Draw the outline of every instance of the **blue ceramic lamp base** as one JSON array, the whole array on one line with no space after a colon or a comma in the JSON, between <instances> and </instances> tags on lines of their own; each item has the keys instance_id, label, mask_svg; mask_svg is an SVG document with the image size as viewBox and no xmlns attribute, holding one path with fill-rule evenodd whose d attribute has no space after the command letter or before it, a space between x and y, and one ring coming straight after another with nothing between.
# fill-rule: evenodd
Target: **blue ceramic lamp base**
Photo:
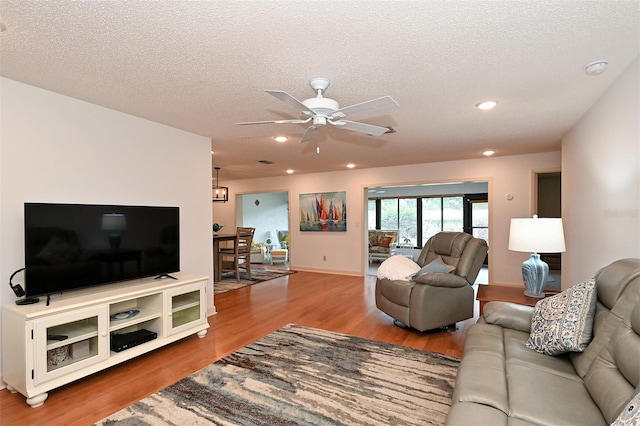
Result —
<instances>
[{"instance_id":1,"label":"blue ceramic lamp base","mask_svg":"<svg viewBox=\"0 0 640 426\"><path fill-rule=\"evenodd\" d=\"M523 262L522 267L522 274L525 287L525 295L530 297L543 298L544 294L543 290L548 276L549 270L548 264L540 259L540 255L536 253L532 253L530 258Z\"/></svg>"}]
</instances>

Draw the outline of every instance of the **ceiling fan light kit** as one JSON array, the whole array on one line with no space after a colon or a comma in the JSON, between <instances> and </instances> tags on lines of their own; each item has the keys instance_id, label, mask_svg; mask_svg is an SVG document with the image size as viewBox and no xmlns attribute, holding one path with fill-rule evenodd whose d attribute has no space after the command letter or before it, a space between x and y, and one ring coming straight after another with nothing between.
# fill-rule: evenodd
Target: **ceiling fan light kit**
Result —
<instances>
[{"instance_id":1,"label":"ceiling fan light kit","mask_svg":"<svg viewBox=\"0 0 640 426\"><path fill-rule=\"evenodd\" d=\"M339 109L339 105L337 101L328 98L320 97L315 97L317 98L312 98L302 101L302 104L306 106L311 111L310 115L325 114L328 116Z\"/></svg>"},{"instance_id":2,"label":"ceiling fan light kit","mask_svg":"<svg viewBox=\"0 0 640 426\"><path fill-rule=\"evenodd\" d=\"M322 126L326 125L327 121L327 118L323 116L317 116L313 118L313 125L316 126Z\"/></svg>"},{"instance_id":3,"label":"ceiling fan light kit","mask_svg":"<svg viewBox=\"0 0 640 426\"><path fill-rule=\"evenodd\" d=\"M267 93L292 106L300 112L302 119L243 122L236 124L243 125L266 124L304 124L311 121L312 125L308 127L300 142L305 143L315 139L319 129L329 124L347 130L372 136L380 136L388 132L390 128L342 119L348 116L369 114L399 106L392 97L386 96L341 108L338 102L332 99L323 97L323 93L330 85L329 79L322 77L315 77L309 80L309 84L316 93L316 97L300 101L286 92L277 90L266 90Z\"/></svg>"}]
</instances>

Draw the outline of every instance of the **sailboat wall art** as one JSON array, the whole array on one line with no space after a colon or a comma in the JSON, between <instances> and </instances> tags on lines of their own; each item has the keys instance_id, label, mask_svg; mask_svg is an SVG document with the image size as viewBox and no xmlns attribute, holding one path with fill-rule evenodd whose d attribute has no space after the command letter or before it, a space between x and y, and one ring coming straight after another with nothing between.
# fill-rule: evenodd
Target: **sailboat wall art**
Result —
<instances>
[{"instance_id":1,"label":"sailboat wall art","mask_svg":"<svg viewBox=\"0 0 640 426\"><path fill-rule=\"evenodd\" d=\"M300 214L300 231L325 232L346 232L347 228L346 203L346 191L340 192L328 192L320 193L300 194L299 198Z\"/></svg>"}]
</instances>

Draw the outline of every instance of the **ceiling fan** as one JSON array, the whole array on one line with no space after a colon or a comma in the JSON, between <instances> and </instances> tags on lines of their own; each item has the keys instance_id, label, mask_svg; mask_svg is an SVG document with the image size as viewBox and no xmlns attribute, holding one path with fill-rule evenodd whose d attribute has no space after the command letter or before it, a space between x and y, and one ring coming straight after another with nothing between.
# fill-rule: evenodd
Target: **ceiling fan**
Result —
<instances>
[{"instance_id":1,"label":"ceiling fan","mask_svg":"<svg viewBox=\"0 0 640 426\"><path fill-rule=\"evenodd\" d=\"M314 77L308 81L313 90L317 93L316 97L300 101L284 91L274 90L264 90L269 94L286 103L290 104L301 112L301 119L243 122L237 124L242 125L265 124L303 124L311 122L311 126L307 128L301 140L302 144L314 140L319 129L328 123L336 127L373 136L380 136L390 131L389 127L383 127L344 119L345 117L372 113L399 106L391 96L387 96L340 108L338 102L333 99L322 97L331 82L325 77Z\"/></svg>"}]
</instances>

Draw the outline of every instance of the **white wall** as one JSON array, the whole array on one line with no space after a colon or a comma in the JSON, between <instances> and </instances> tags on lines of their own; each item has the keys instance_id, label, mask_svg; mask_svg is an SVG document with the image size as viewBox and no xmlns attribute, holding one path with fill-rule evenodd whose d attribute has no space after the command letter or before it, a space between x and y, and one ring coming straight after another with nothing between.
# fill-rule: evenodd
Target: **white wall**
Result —
<instances>
[{"instance_id":1,"label":"white wall","mask_svg":"<svg viewBox=\"0 0 640 426\"><path fill-rule=\"evenodd\" d=\"M563 256L563 285L574 284L591 277L595 271L617 259L629 257L640 257L640 111L639 60L637 59L630 66L590 109L564 138L562 146L562 192L563 196L562 213L568 251Z\"/></svg>"},{"instance_id":2,"label":"white wall","mask_svg":"<svg viewBox=\"0 0 640 426\"><path fill-rule=\"evenodd\" d=\"M366 187L459 181L489 181L490 220L489 263L490 279L492 283L522 285L521 264L529 254L508 251L507 246L510 221L511 217L528 217L532 211L533 170L559 169L561 164L560 152L538 154L478 159L359 170L355 169L338 172L232 181L226 182L231 194L229 203L215 206L214 221L222 223L234 223L235 211L235 194L287 189L290 198L291 268L299 270L313 270L364 276L366 265L365 253L366 205ZM299 195L303 193L347 191L347 233L299 232ZM513 200L507 200L505 194L513 194Z\"/></svg>"},{"instance_id":3,"label":"white wall","mask_svg":"<svg viewBox=\"0 0 640 426\"><path fill-rule=\"evenodd\" d=\"M208 276L212 276L211 211L211 170L210 139L121 113L3 78L0 82L1 98L0 110L2 122L0 132L0 278L4 284L0 288L0 304L13 303L16 299L7 282L12 272L24 266L23 202L43 202L154 205L180 206L181 220L181 270ZM208 286L210 312L214 311L211 279ZM20 272L13 282L24 283Z\"/></svg>"},{"instance_id":4,"label":"white wall","mask_svg":"<svg viewBox=\"0 0 640 426\"><path fill-rule=\"evenodd\" d=\"M246 194L242 195L242 208L239 212L242 216L242 221L237 225L242 226L250 226L255 228L254 241L263 243L266 242L268 230L272 233L271 238L271 243L278 247L277 230L289 230L289 223L288 194L285 192L275 192L273 193L268 193ZM256 201L260 202L256 206Z\"/></svg>"}]
</instances>

